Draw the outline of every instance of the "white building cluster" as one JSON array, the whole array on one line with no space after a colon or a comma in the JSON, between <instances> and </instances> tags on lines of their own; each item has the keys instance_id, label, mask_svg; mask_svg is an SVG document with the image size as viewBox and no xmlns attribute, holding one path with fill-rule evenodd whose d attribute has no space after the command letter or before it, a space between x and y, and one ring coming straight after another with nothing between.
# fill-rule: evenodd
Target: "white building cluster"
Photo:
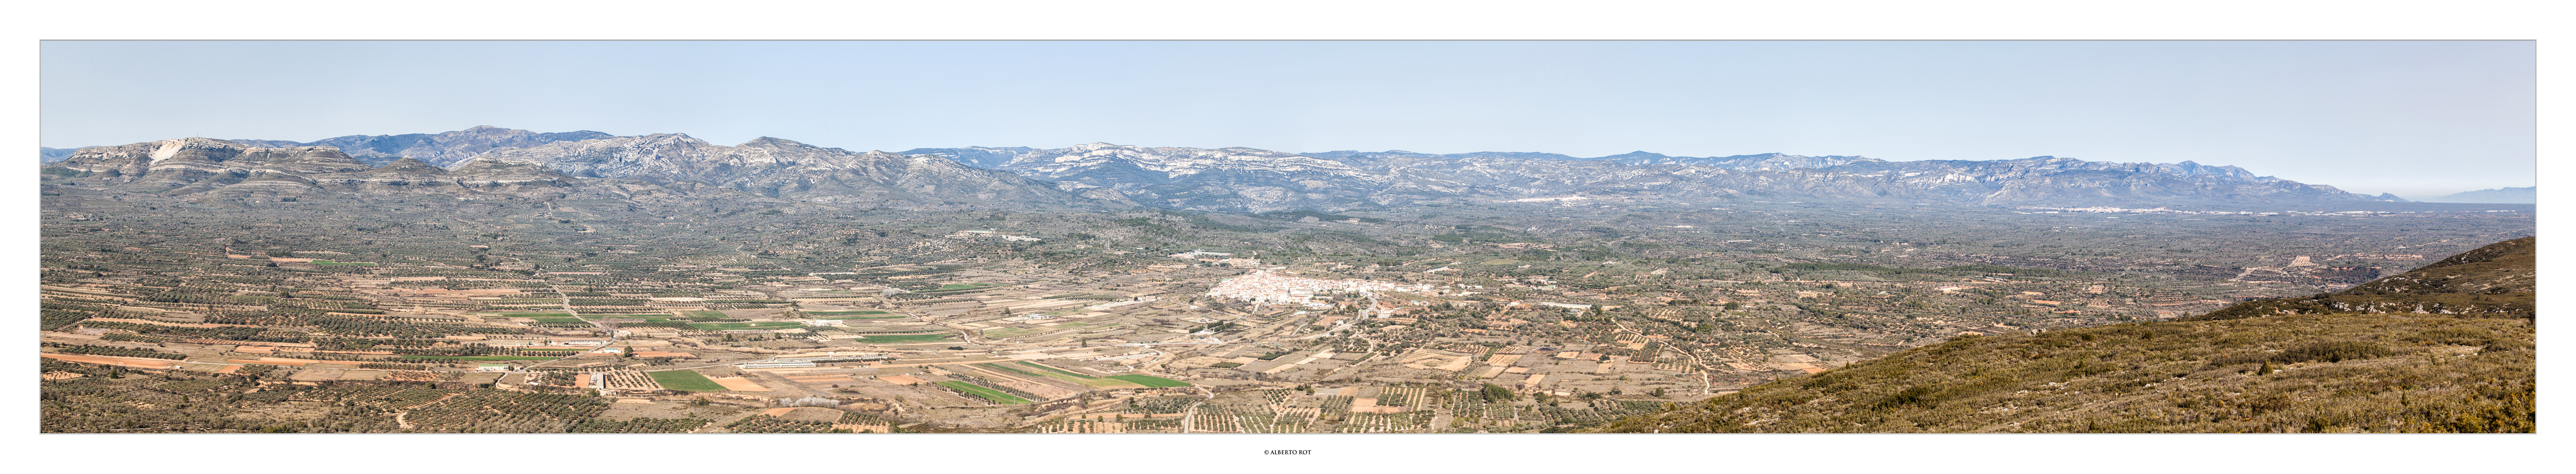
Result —
<instances>
[{"instance_id":1,"label":"white building cluster","mask_svg":"<svg viewBox=\"0 0 2576 474\"><path fill-rule=\"evenodd\" d=\"M1208 292L1209 296L1238 299L1261 303L1308 303L1318 294L1327 295L1346 293L1374 294L1391 291L1429 291L1429 285L1405 285L1396 283L1354 279L1342 280L1327 280L1274 275L1267 271L1258 271L1221 281Z\"/></svg>"}]
</instances>

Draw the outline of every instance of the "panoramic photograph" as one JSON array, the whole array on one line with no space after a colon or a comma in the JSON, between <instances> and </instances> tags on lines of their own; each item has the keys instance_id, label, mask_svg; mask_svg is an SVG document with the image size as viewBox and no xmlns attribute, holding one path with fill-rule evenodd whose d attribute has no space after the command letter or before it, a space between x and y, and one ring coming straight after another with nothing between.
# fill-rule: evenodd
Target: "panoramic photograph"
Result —
<instances>
[{"instance_id":1,"label":"panoramic photograph","mask_svg":"<svg viewBox=\"0 0 2576 474\"><path fill-rule=\"evenodd\" d=\"M2535 41L812 41L42 41L37 199L38 431L45 433L1368 433L1451 434L1664 433L2536 433L2537 50Z\"/></svg>"}]
</instances>

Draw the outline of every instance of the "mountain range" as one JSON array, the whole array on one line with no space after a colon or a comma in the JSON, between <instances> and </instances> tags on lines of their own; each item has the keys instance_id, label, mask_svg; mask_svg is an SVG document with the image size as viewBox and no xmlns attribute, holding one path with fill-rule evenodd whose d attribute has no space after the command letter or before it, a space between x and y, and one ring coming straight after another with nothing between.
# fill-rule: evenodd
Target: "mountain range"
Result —
<instances>
[{"instance_id":1,"label":"mountain range","mask_svg":"<svg viewBox=\"0 0 2576 474\"><path fill-rule=\"evenodd\" d=\"M2417 200L2424 202L2472 203L2499 203L2532 204L2537 202L2536 186L2530 187L2509 187L2461 192L2443 196L2422 198Z\"/></svg>"},{"instance_id":2,"label":"mountain range","mask_svg":"<svg viewBox=\"0 0 2576 474\"><path fill-rule=\"evenodd\" d=\"M942 204L981 202L1259 212L1300 209L1333 210L1440 203L1527 202L1610 198L1680 200L1764 198L1876 199L1975 205L2118 206L2403 201L2391 195L2371 196L2250 173L2238 167L2179 163L2115 163L2046 156L2006 160L1888 161L1856 156L1806 156L1775 153L1713 157L1671 156L1641 151L1586 159L1551 153L1503 152L1432 154L1403 151L1298 153L1247 148L1149 147L1095 143L1060 148L978 147L855 152L766 137L727 147L680 134L618 136L592 131L549 133L482 126L444 133L334 137L315 141L182 139L70 150L44 149L45 155L63 157L49 169L159 187L169 195L280 196L322 192L461 191L633 196L632 186L713 186L760 198L839 205Z\"/></svg>"}]
</instances>

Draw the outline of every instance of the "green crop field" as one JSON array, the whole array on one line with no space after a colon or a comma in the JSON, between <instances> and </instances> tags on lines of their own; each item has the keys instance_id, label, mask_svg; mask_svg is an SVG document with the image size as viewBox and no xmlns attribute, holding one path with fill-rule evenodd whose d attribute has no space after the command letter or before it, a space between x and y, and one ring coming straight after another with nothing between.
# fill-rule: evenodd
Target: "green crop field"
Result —
<instances>
[{"instance_id":1,"label":"green crop field","mask_svg":"<svg viewBox=\"0 0 2576 474\"><path fill-rule=\"evenodd\" d=\"M1111 376L1106 378L1128 381L1155 388L1190 386L1190 384L1169 379L1143 375L1119 375L1117 376Z\"/></svg>"},{"instance_id":2,"label":"green crop field","mask_svg":"<svg viewBox=\"0 0 2576 474\"><path fill-rule=\"evenodd\" d=\"M939 385L951 387L1001 404L1027 404L1032 402L1023 398L984 387L957 381L939 381Z\"/></svg>"},{"instance_id":3,"label":"green crop field","mask_svg":"<svg viewBox=\"0 0 2576 474\"><path fill-rule=\"evenodd\" d=\"M723 391L727 389L701 374L691 370L669 370L665 371L647 372L656 382L669 389L688 391Z\"/></svg>"},{"instance_id":4,"label":"green crop field","mask_svg":"<svg viewBox=\"0 0 2576 474\"><path fill-rule=\"evenodd\" d=\"M726 317L726 315L720 311L702 310L687 310L679 312L684 316L691 317Z\"/></svg>"},{"instance_id":5,"label":"green crop field","mask_svg":"<svg viewBox=\"0 0 2576 474\"><path fill-rule=\"evenodd\" d=\"M1076 374L1051 367L1040 365L1025 361L1019 361L1016 365L1007 363L993 363L977 364L1023 374L1047 377L1072 382L1093 388L1133 388L1144 386L1135 382Z\"/></svg>"},{"instance_id":6,"label":"green crop field","mask_svg":"<svg viewBox=\"0 0 2576 474\"><path fill-rule=\"evenodd\" d=\"M912 335L867 335L862 337L868 342L882 343L887 342L917 342L944 341L953 340L946 334L914 334Z\"/></svg>"},{"instance_id":7,"label":"green crop field","mask_svg":"<svg viewBox=\"0 0 2576 474\"><path fill-rule=\"evenodd\" d=\"M406 355L402 358L417 360L453 360L476 361L500 361L523 360L552 360L560 357L518 356L428 356Z\"/></svg>"},{"instance_id":8,"label":"green crop field","mask_svg":"<svg viewBox=\"0 0 2576 474\"><path fill-rule=\"evenodd\" d=\"M910 316L901 316L879 316L857 317L824 318L827 319L843 319L858 320L881 319L890 319L907 318Z\"/></svg>"},{"instance_id":9,"label":"green crop field","mask_svg":"<svg viewBox=\"0 0 2576 474\"><path fill-rule=\"evenodd\" d=\"M510 317L557 317L570 316L566 313L556 312L551 312L547 313L505 313L501 316Z\"/></svg>"},{"instance_id":10,"label":"green crop field","mask_svg":"<svg viewBox=\"0 0 2576 474\"><path fill-rule=\"evenodd\" d=\"M1032 367L1056 373L1087 379L1096 377L1072 372L1048 366L1038 364L1034 362L1026 361L1019 361L1018 364L1026 365Z\"/></svg>"},{"instance_id":11,"label":"green crop field","mask_svg":"<svg viewBox=\"0 0 2576 474\"><path fill-rule=\"evenodd\" d=\"M587 322L582 319L574 317L537 317L535 322L562 323L574 323Z\"/></svg>"},{"instance_id":12,"label":"green crop field","mask_svg":"<svg viewBox=\"0 0 2576 474\"><path fill-rule=\"evenodd\" d=\"M809 311L804 314L815 315L852 315L875 314L890 314L889 312L881 311ZM690 311L694 313L698 311Z\"/></svg>"}]
</instances>

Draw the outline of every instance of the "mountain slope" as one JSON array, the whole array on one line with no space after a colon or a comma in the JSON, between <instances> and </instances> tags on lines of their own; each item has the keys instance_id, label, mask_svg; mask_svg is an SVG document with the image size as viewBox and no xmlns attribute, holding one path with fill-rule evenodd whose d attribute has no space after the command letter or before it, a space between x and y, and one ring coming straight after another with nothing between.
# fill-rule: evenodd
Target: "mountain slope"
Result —
<instances>
[{"instance_id":1,"label":"mountain slope","mask_svg":"<svg viewBox=\"0 0 2576 474\"><path fill-rule=\"evenodd\" d=\"M766 136L732 147L716 145L682 134L652 134L554 143L488 152L466 159L465 163L487 160L533 162L572 176L664 183L678 181L701 182L763 196L826 204L877 205L891 201L928 202L950 199L1065 205L1086 205L1099 203L1008 172L974 168L934 155L906 155L875 151L857 153L835 148L825 148Z\"/></svg>"},{"instance_id":2,"label":"mountain slope","mask_svg":"<svg viewBox=\"0 0 2576 474\"><path fill-rule=\"evenodd\" d=\"M932 155L945 157L974 167L986 169L1000 169L1001 165L1019 156L1040 150L1028 147L967 147L965 148L919 148L897 152L904 155Z\"/></svg>"},{"instance_id":3,"label":"mountain slope","mask_svg":"<svg viewBox=\"0 0 2576 474\"><path fill-rule=\"evenodd\" d=\"M380 167L368 165L330 146L259 147L232 141L201 138L188 138L115 146L83 148L64 161L47 167L45 172L86 180L99 185L202 201L272 201L284 198L339 196L390 198L435 194L453 197L495 197L557 199L577 196L582 199L611 198L621 193L600 183L582 183L569 176L527 163L497 160L445 169L406 157Z\"/></svg>"},{"instance_id":4,"label":"mountain slope","mask_svg":"<svg viewBox=\"0 0 2576 474\"><path fill-rule=\"evenodd\" d=\"M2335 188L2255 175L2240 168L2182 163L2111 163L2045 156L2014 160L1893 162L1854 156L1802 156L1777 153L1720 157L1675 157L1642 151L1587 159L1548 153L1494 152L1446 154L1340 151L1302 154L1244 148L1144 147L1097 143L1052 150L982 147L914 150L1056 183L1059 189L1117 195L1150 206L1216 211L1329 210L1423 203L1481 203L1578 194L1601 194L1640 198L1698 199L1762 197L1923 200L1972 205L2161 205L2390 200L2394 197L2356 195Z\"/></svg>"},{"instance_id":5,"label":"mountain slope","mask_svg":"<svg viewBox=\"0 0 2576 474\"><path fill-rule=\"evenodd\" d=\"M1651 415L1622 420L1599 429L1608 432L2527 432L2535 430L2535 334L2529 312L2491 306L2453 308L2503 311L2453 314L2369 311L2394 308L2375 306L2354 310L2226 319L2127 324L2029 334L1961 338L1799 378L1778 380ZM2491 245L2438 263L2346 291L2397 301L2431 295L2479 294L2528 300L2537 287L2531 286L2533 239L2525 238ZM2254 313L2279 301L2257 301L2220 311Z\"/></svg>"},{"instance_id":6,"label":"mountain slope","mask_svg":"<svg viewBox=\"0 0 2576 474\"><path fill-rule=\"evenodd\" d=\"M230 140L248 145L274 148L312 146L330 146L349 154L354 158L370 164L385 164L401 158L413 158L435 166L448 167L474 155L498 149L519 148L553 143L615 137L606 133L591 131L544 133L490 126L477 126L463 130L429 134L375 135L354 135L328 138L309 142L298 142L274 140Z\"/></svg>"},{"instance_id":7,"label":"mountain slope","mask_svg":"<svg viewBox=\"0 0 2576 474\"><path fill-rule=\"evenodd\" d=\"M1575 196L1655 201L1766 198L1914 201L1987 206L2021 205L2134 207L2395 200L2253 174L2241 168L2181 163L2111 163L2045 156L2013 160L1892 162L1856 156L1806 156L1775 153L1713 157L1680 157L1640 151L1592 158L1533 152L1416 153L1407 151L1295 153L1247 148L1149 147L1095 143L1055 149L1020 147L921 148L900 153L854 152L765 137L735 146L715 145L680 133L621 137L588 131L552 133L482 126L444 133L337 137L309 142L192 139L171 157L132 159L164 151L91 146L71 153L125 156L112 167L96 159L75 168L87 173L104 166L132 175L164 167L153 180L185 194L252 180L259 189L295 189L296 178L252 176L260 170L220 164L245 149L333 150L336 164L384 165L405 158L445 169L484 159L536 163L570 177L710 184L768 198L836 205L945 202L1031 205L1143 206L1206 211L1342 210L1423 204L1482 204Z\"/></svg>"},{"instance_id":8,"label":"mountain slope","mask_svg":"<svg viewBox=\"0 0 2576 474\"><path fill-rule=\"evenodd\" d=\"M2286 298L2244 303L2196 317L2209 320L2232 319L2289 314L2362 313L2493 314L2530 318L2536 313L2535 237L2527 237L2503 242L2453 256L2403 274L2382 278L2341 291L2300 298Z\"/></svg>"},{"instance_id":9,"label":"mountain slope","mask_svg":"<svg viewBox=\"0 0 2576 474\"><path fill-rule=\"evenodd\" d=\"M1678 157L1640 151L1630 153L1592 158L1590 160L1607 160L1633 165L1681 165L1706 166L1734 170L1756 170L1819 169L1863 162L1882 162L1883 160L1854 156L1818 156L1814 157L1776 153L1719 157Z\"/></svg>"}]
</instances>

